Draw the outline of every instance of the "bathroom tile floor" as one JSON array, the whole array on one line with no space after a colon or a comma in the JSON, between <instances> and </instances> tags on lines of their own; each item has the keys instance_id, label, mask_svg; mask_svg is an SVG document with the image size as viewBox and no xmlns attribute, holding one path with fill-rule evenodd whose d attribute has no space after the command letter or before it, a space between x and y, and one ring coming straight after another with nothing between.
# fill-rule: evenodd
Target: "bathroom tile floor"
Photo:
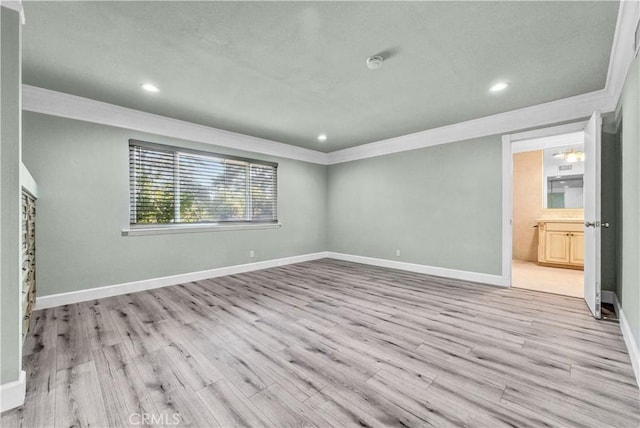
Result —
<instances>
[{"instance_id":1,"label":"bathroom tile floor","mask_svg":"<svg viewBox=\"0 0 640 428\"><path fill-rule=\"evenodd\" d=\"M580 270L558 268L542 266L532 262L525 261L513 260L512 265L512 286L514 287L581 298L584 297L583 282L584 272Z\"/></svg>"}]
</instances>

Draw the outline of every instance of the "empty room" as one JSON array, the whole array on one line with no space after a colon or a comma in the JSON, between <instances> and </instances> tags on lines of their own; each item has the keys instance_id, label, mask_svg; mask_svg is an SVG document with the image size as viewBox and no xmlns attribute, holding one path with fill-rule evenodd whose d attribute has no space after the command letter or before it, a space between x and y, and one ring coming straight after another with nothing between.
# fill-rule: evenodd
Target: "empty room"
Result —
<instances>
[{"instance_id":1,"label":"empty room","mask_svg":"<svg viewBox=\"0 0 640 428\"><path fill-rule=\"evenodd\" d=\"M0 423L2 427L271 427L640 427L640 1L60 1L0 0L0 330Z\"/></svg>"}]
</instances>

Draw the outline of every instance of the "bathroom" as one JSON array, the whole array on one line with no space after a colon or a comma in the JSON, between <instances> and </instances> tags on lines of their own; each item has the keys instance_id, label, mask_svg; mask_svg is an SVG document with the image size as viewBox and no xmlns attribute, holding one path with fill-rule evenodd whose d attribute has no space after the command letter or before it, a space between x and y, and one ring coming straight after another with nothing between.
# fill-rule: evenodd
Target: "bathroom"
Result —
<instances>
[{"instance_id":1,"label":"bathroom","mask_svg":"<svg viewBox=\"0 0 640 428\"><path fill-rule=\"evenodd\" d=\"M538 147L525 147L520 151L513 153L513 235L512 286L580 298L584 297L584 150L583 133L577 132L539 142Z\"/></svg>"}]
</instances>

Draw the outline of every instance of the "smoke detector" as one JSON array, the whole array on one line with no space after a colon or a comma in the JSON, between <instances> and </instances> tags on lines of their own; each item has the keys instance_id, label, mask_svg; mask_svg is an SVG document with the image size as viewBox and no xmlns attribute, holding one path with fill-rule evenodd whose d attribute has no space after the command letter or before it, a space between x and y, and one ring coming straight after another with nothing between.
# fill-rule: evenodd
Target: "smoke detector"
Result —
<instances>
[{"instance_id":1,"label":"smoke detector","mask_svg":"<svg viewBox=\"0 0 640 428\"><path fill-rule=\"evenodd\" d=\"M372 56L367 59L366 62L367 67L372 70L377 69L381 67L383 62L383 58L380 56Z\"/></svg>"}]
</instances>

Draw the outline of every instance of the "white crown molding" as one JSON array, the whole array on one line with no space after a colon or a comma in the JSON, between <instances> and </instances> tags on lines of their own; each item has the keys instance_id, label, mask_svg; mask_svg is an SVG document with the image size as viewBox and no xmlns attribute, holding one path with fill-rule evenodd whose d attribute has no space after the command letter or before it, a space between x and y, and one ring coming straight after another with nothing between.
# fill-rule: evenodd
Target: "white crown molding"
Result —
<instances>
[{"instance_id":1,"label":"white crown molding","mask_svg":"<svg viewBox=\"0 0 640 428\"><path fill-rule=\"evenodd\" d=\"M490 285L504 287L509 287L510 285L503 276L452 269L412 263L354 255L334 252L327 252L325 257L346 261L388 268L401 270L436 276L474 282L484 285Z\"/></svg>"},{"instance_id":2,"label":"white crown molding","mask_svg":"<svg viewBox=\"0 0 640 428\"><path fill-rule=\"evenodd\" d=\"M23 84L23 110L166 136L195 141L252 152L326 165L346 162L486 136L493 135L588 117L594 110L611 111L616 106L604 90L499 114L350 148L326 153L204 126L68 94Z\"/></svg>"},{"instance_id":3,"label":"white crown molding","mask_svg":"<svg viewBox=\"0 0 640 428\"><path fill-rule=\"evenodd\" d=\"M326 165L341 163L486 136L495 135L561 122L581 119L588 116L595 110L612 111L616 104L607 93L603 90L516 110L380 141L342 150L326 153L222 130L110 104L77 96L23 84L23 110L166 136L195 141L252 152Z\"/></svg>"},{"instance_id":4,"label":"white crown molding","mask_svg":"<svg viewBox=\"0 0 640 428\"><path fill-rule=\"evenodd\" d=\"M328 164L334 164L438 145L468 139L500 134L588 117L596 110L605 113L615 111L630 66L634 55L633 47L635 30L640 14L640 2L636 0L622 0L620 3L610 58L605 88L598 91L472 120L451 125L332 152L328 154Z\"/></svg>"},{"instance_id":5,"label":"white crown molding","mask_svg":"<svg viewBox=\"0 0 640 428\"><path fill-rule=\"evenodd\" d=\"M0 413L20 406L24 403L26 392L26 372L21 370L19 374L18 380L0 385Z\"/></svg>"},{"instance_id":6,"label":"white crown molding","mask_svg":"<svg viewBox=\"0 0 640 428\"><path fill-rule=\"evenodd\" d=\"M604 112L614 110L620 97L626 78L629 69L634 57L634 40L636 25L640 17L640 2L637 0L621 0L619 7L615 32L611 51L606 84L605 89L611 97L614 105L612 110L601 110Z\"/></svg>"},{"instance_id":7,"label":"white crown molding","mask_svg":"<svg viewBox=\"0 0 640 428\"><path fill-rule=\"evenodd\" d=\"M106 125L176 138L189 140L251 152L321 164L326 164L326 154L321 152L228 131L144 112L90 99L28 85L23 85L22 98L23 110Z\"/></svg>"},{"instance_id":8,"label":"white crown molding","mask_svg":"<svg viewBox=\"0 0 640 428\"><path fill-rule=\"evenodd\" d=\"M185 139L248 151L326 165L336 164L481 137L496 135L589 117L596 110L606 113L615 110L633 57L633 46L635 27L640 15L640 2L636 0L621 0L619 8L605 89L541 104L432 129L416 133L370 143L329 153L324 153L291 145L244 135L126 108L106 103L23 84L23 109L29 111L135 130L177 138Z\"/></svg>"},{"instance_id":9,"label":"white crown molding","mask_svg":"<svg viewBox=\"0 0 640 428\"><path fill-rule=\"evenodd\" d=\"M614 110L615 104L607 92L601 90L585 94L472 120L429 130L328 153L328 164L334 164L395 153L481 137L501 134L566 121L582 119L589 116L597 109L606 112Z\"/></svg>"},{"instance_id":10,"label":"white crown molding","mask_svg":"<svg viewBox=\"0 0 640 428\"><path fill-rule=\"evenodd\" d=\"M288 257L258 262L212 269L130 282L69 292L36 297L35 310L43 309L108 297L164 287L223 276L231 275L319 259L328 257L326 251L308 254Z\"/></svg>"},{"instance_id":11,"label":"white crown molding","mask_svg":"<svg viewBox=\"0 0 640 428\"><path fill-rule=\"evenodd\" d=\"M22 0L0 0L0 6L3 7L19 12L21 19L22 24L24 25L26 21L25 20L24 8L23 7Z\"/></svg>"}]
</instances>

